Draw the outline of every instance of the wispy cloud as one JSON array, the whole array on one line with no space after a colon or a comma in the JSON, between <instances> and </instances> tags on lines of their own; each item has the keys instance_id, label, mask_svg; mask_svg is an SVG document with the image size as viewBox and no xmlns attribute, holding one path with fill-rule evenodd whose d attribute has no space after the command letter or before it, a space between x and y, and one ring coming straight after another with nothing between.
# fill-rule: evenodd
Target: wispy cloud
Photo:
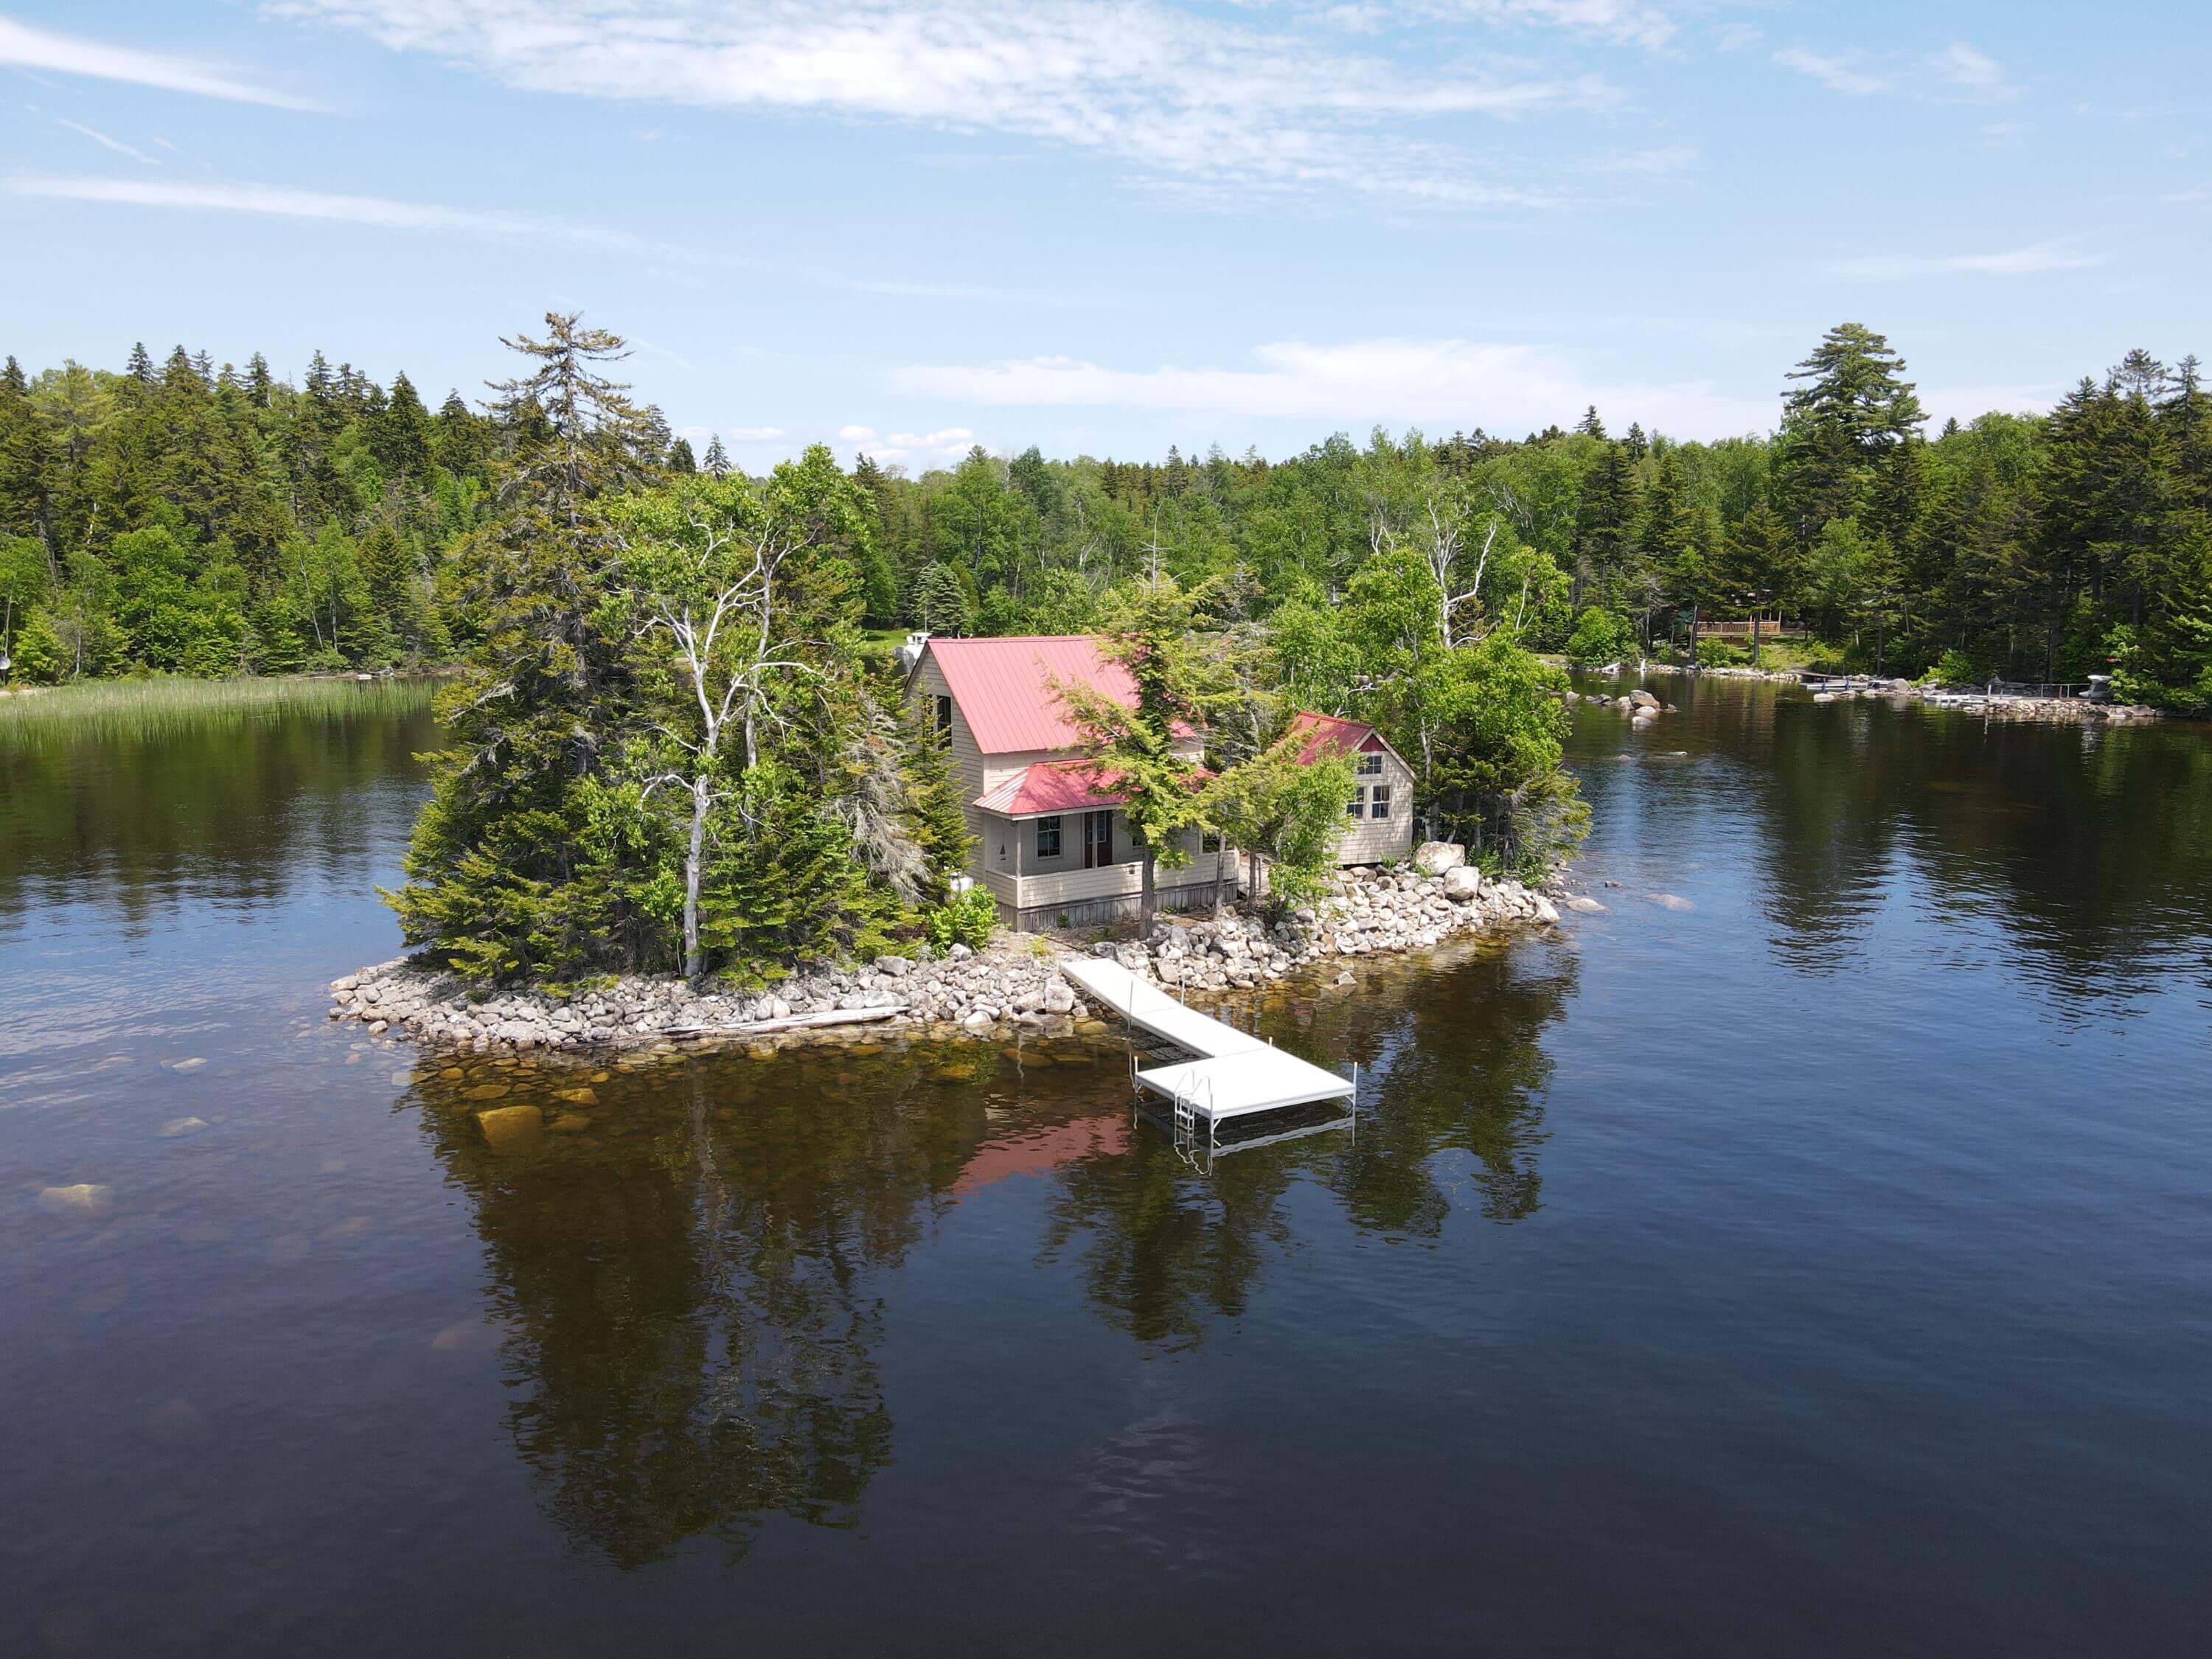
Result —
<instances>
[{"instance_id":1,"label":"wispy cloud","mask_svg":"<svg viewBox=\"0 0 2212 1659\"><path fill-rule=\"evenodd\" d=\"M120 141L87 125L68 118L57 117L58 125L90 139L110 150L127 156L149 166L161 166L158 160Z\"/></svg>"},{"instance_id":2,"label":"wispy cloud","mask_svg":"<svg viewBox=\"0 0 2212 1659\"><path fill-rule=\"evenodd\" d=\"M1774 416L1772 403L1732 398L1703 380L1656 385L1608 381L1587 373L1556 350L1532 345L1450 339L1373 339L1333 344L1287 342L1261 346L1245 368L1118 369L1070 357L1042 357L970 366L913 366L893 372L890 387L900 394L995 406L1120 408L1217 417L1295 418L1354 428L1376 420L1516 431L1571 420L1589 405L1684 436L1712 437L1765 428Z\"/></svg>"},{"instance_id":3,"label":"wispy cloud","mask_svg":"<svg viewBox=\"0 0 2212 1659\"><path fill-rule=\"evenodd\" d=\"M245 182L204 182L26 174L6 179L0 189L16 196L178 210L241 214L357 225L391 230L459 234L521 240L556 240L684 261L698 260L696 252L595 226L520 214Z\"/></svg>"},{"instance_id":4,"label":"wispy cloud","mask_svg":"<svg viewBox=\"0 0 2212 1659\"><path fill-rule=\"evenodd\" d=\"M730 428L727 435L733 441L741 443L772 443L784 440L787 435L784 428L773 426L746 426Z\"/></svg>"},{"instance_id":5,"label":"wispy cloud","mask_svg":"<svg viewBox=\"0 0 2212 1659\"><path fill-rule=\"evenodd\" d=\"M1803 47L1789 47L1775 52L1774 62L1812 77L1832 91L1847 95L1865 96L1887 90L1890 82L1884 78L1858 67L1851 58L1819 53Z\"/></svg>"},{"instance_id":6,"label":"wispy cloud","mask_svg":"<svg viewBox=\"0 0 2212 1659\"><path fill-rule=\"evenodd\" d=\"M1887 255L1865 256L1841 261L1832 267L1833 274L1846 280L1863 282L1898 281L1930 276L1957 275L2014 276L2097 267L2108 262L2106 254L2083 249L2070 240L2058 240L1997 252L1942 256Z\"/></svg>"},{"instance_id":7,"label":"wispy cloud","mask_svg":"<svg viewBox=\"0 0 2212 1659\"><path fill-rule=\"evenodd\" d=\"M1618 107L1622 97L1601 76L1429 65L1345 52L1341 36L1317 38L1302 14L1273 14L1267 29L1148 0L1107 5L1049 0L1017 9L980 8L960 0L854 0L831 11L805 0L264 0L270 12L358 29L392 49L425 52L524 89L649 102L813 113L1034 137L1105 155L1163 180L1231 180L1255 191L1345 191L1451 206L1535 204L1547 196L1453 138L1456 122ZM1659 12L1626 0L1461 0L1457 12L1650 35Z\"/></svg>"},{"instance_id":8,"label":"wispy cloud","mask_svg":"<svg viewBox=\"0 0 2212 1659\"><path fill-rule=\"evenodd\" d=\"M319 105L280 88L245 80L238 72L175 56L125 47L40 29L0 17L0 65L113 81L209 97L298 110L316 111Z\"/></svg>"},{"instance_id":9,"label":"wispy cloud","mask_svg":"<svg viewBox=\"0 0 2212 1659\"><path fill-rule=\"evenodd\" d=\"M2019 94L1998 63L1964 41L1955 41L1929 59L1929 64L1941 77L1973 97L1993 101L2009 100Z\"/></svg>"}]
</instances>

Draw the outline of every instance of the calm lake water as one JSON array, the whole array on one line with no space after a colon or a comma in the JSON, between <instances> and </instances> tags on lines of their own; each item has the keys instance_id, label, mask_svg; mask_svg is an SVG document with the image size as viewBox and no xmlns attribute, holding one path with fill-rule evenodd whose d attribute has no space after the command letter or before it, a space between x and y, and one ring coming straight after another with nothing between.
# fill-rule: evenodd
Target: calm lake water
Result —
<instances>
[{"instance_id":1,"label":"calm lake water","mask_svg":"<svg viewBox=\"0 0 2212 1659\"><path fill-rule=\"evenodd\" d=\"M243 1656L750 1651L939 1653L2178 1653L2203 1647L2212 1509L2212 739L2204 730L1992 727L1958 715L1655 680L1684 710L1646 732L1584 709L1573 746L1597 824L1581 874L1607 908L1547 937L1361 970L1357 990L1300 993L1257 1012L1270 1036L1365 1079L1358 1130L1242 1152L1201 1176L1130 1113L1121 1051L701 1058L605 1075L442 1065L325 1021L324 981L397 948L379 902L418 799L424 718L273 719L203 737L0 750L0 1653ZM509 1103L589 1086L588 1127L495 1158L472 1116L497 1086ZM58 1214L41 1191L88 1182L112 1189L105 1214Z\"/></svg>"}]
</instances>

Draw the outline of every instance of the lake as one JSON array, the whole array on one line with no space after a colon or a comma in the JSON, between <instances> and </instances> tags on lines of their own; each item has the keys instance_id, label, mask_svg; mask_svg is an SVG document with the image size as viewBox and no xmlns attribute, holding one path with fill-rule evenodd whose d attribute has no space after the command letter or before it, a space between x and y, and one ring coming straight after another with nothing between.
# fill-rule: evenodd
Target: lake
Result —
<instances>
[{"instance_id":1,"label":"lake","mask_svg":"<svg viewBox=\"0 0 2212 1659\"><path fill-rule=\"evenodd\" d=\"M472 1114L579 1081L484 1059L457 1066L325 1021L325 981L398 948L374 888L393 881L434 734L422 712L278 713L205 731L0 742L0 1642L9 1655L586 1655L616 1651L1036 1652L2173 1653L2203 1641L2212 1510L2212 740L2203 728L1989 726L1970 716L1676 678L1650 684L1682 708L1646 732L1584 707L1571 745L1595 821L1578 878L1607 908L1549 934L1359 966L1352 990L1300 989L1249 1012L1283 1046L1364 1079L1358 1129L1241 1152L1201 1174L1131 1111L1119 1052L828 1051L602 1066L580 1130L495 1157Z\"/></svg>"}]
</instances>

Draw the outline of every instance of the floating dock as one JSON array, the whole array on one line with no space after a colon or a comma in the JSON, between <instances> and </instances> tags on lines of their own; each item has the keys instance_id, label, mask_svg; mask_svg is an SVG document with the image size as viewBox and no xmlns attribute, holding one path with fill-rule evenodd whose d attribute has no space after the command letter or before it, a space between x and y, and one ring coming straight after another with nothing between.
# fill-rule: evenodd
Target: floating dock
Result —
<instances>
[{"instance_id":1,"label":"floating dock","mask_svg":"<svg viewBox=\"0 0 2212 1659\"><path fill-rule=\"evenodd\" d=\"M1164 1097L1171 1106L1179 1140L1188 1136L1203 1122L1209 1146L1223 1121L1355 1096L1356 1084L1185 1006L1153 983L1110 959L1093 957L1071 959L1061 965L1064 974L1092 1000L1153 1036L1197 1057L1189 1060L1133 1071L1138 1085Z\"/></svg>"}]
</instances>

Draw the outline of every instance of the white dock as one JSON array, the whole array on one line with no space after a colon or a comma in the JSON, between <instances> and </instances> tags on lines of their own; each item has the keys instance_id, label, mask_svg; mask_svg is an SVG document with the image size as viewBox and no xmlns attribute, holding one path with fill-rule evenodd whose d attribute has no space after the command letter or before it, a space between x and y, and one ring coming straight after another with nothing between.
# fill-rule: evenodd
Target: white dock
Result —
<instances>
[{"instance_id":1,"label":"white dock","mask_svg":"<svg viewBox=\"0 0 2212 1659\"><path fill-rule=\"evenodd\" d=\"M1082 957L1063 963L1063 973L1092 999L1139 1028L1199 1056L1196 1060L1134 1072L1137 1081L1170 1102L1179 1122L1188 1115L1213 1126L1224 1120L1354 1095L1355 1083L1279 1050L1254 1036L1188 1007L1157 986L1107 957Z\"/></svg>"}]
</instances>

